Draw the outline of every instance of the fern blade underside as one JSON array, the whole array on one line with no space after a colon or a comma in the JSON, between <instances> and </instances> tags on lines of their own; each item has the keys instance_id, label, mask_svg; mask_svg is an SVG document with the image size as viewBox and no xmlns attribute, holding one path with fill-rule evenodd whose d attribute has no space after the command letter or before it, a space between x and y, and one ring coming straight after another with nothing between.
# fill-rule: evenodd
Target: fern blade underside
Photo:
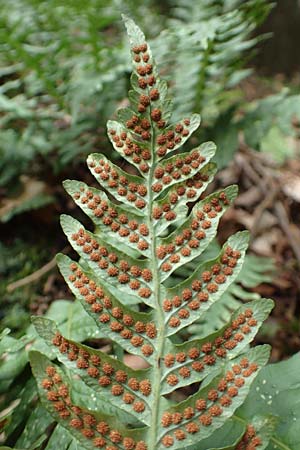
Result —
<instances>
[{"instance_id":1,"label":"fern blade underside","mask_svg":"<svg viewBox=\"0 0 300 450\"><path fill-rule=\"evenodd\" d=\"M31 364L38 383L42 403L58 423L67 429L84 449L102 448L108 450L129 449L142 450L191 448L208 438L229 422L246 397L252 382L268 358L269 350L265 345L249 350L248 345L273 306L269 299L242 306L222 329L204 339L175 344L174 337L205 314L237 277L242 265L248 241L247 232L238 233L228 239L217 258L198 267L187 280L169 289L164 283L174 271L201 254L216 235L219 219L237 195L237 188L232 186L210 195L188 210L187 203L196 201L214 175L215 167L210 161L215 151L214 143L206 143L188 152L176 153L200 124L200 117L196 114L170 124L171 113L166 84L160 79L149 47L142 32L131 19L124 18L130 41L134 70L131 80L133 89L130 93L131 107L118 112L119 121L108 121L108 134L114 148L135 170L135 176L116 167L103 155L90 155L87 166L105 191L90 187L84 183L68 180L65 184L66 190L95 224L94 232L87 231L77 220L67 216L62 216L62 227L72 246L81 257L78 263L63 255L58 255L58 265L71 290L94 320L101 332L127 352L143 358L148 369L133 370L114 357L61 336L53 321L43 318L33 319L38 333L52 349L61 367L34 351L31 355ZM73 403L71 385L78 375L94 396L112 405L117 416L87 410ZM201 386L195 394L178 403L178 389L201 381Z\"/></svg>"}]
</instances>

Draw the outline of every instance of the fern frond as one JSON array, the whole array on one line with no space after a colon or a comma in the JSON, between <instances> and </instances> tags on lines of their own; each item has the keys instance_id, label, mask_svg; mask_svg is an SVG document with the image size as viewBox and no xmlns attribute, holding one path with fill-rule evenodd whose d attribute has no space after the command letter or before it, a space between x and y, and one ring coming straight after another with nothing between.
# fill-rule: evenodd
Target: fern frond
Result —
<instances>
[{"instance_id":1,"label":"fern frond","mask_svg":"<svg viewBox=\"0 0 300 450\"><path fill-rule=\"evenodd\" d=\"M198 0L193 2L188 2L177 0L173 10L174 19L170 21L169 29L161 35L169 44L169 49L164 51L165 55L170 55L167 66L172 67L171 77L175 101L176 117L183 115L192 110L200 111L207 120L216 116L220 111L220 104L224 95L224 90L231 88L249 74L249 70L242 68L245 58L245 51L249 60L249 52L262 37L252 38L251 34L254 29L267 15L272 7L272 3L264 0L243 2L239 0L233 1ZM185 87L185 81L189 79L189 91Z\"/></svg>"},{"instance_id":2,"label":"fern frond","mask_svg":"<svg viewBox=\"0 0 300 450\"><path fill-rule=\"evenodd\" d=\"M264 258L247 254L245 258L242 268L236 279L224 293L219 301L209 309L204 317L197 322L189 326L188 331L191 336L205 336L224 326L231 316L233 311L237 310L245 301L258 300L263 303L264 299L257 293L249 290L263 283L268 283L272 281L275 275L275 266L273 261L268 258Z\"/></svg>"},{"instance_id":3,"label":"fern frond","mask_svg":"<svg viewBox=\"0 0 300 450\"><path fill-rule=\"evenodd\" d=\"M216 234L219 220L237 194L237 186L230 186L206 197L189 209L187 203L197 200L214 175L215 165L210 162L216 149L212 143L206 143L188 152L176 153L201 123L198 114L187 115L171 123L171 106L165 82L161 81L149 47L142 32L131 19L123 17L130 40L134 71L131 80L130 107L119 111L117 121L108 121L108 134L113 146L130 165L134 175L121 170L102 155L93 154L88 159L89 168L106 192L69 179L65 184L66 190L93 222L94 229L92 233L71 216L62 216L61 223L68 240L80 257L79 264L64 255L58 255L58 265L70 288L94 321L100 332L125 351L143 359L147 368L140 370L130 368L119 358L70 339L61 332L53 321L42 317L33 319L36 330L51 349L60 365L33 351L30 358L42 403L56 421L70 433L83 448L113 450L121 449L150 450L186 448L207 439L224 426L228 425L236 410L243 403L258 372L267 361L269 353L268 346L247 348L274 304L269 300L241 306L221 329L205 338L175 344L177 333L201 318L218 302L237 277L241 269L248 243L248 232L240 232L230 237L216 257L201 264L182 282L169 288L167 283L175 270L184 267L204 252ZM114 417L104 408L101 413L75 404L77 384L101 404L110 403ZM192 384L195 393L179 403L176 390Z\"/></svg>"}]
</instances>

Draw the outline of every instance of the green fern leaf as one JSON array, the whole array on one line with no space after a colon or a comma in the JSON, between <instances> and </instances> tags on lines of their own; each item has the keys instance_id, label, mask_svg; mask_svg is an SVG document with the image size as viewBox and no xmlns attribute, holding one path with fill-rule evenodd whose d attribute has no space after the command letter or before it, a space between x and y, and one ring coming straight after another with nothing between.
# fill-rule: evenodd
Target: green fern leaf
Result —
<instances>
[{"instance_id":1,"label":"green fern leaf","mask_svg":"<svg viewBox=\"0 0 300 450\"><path fill-rule=\"evenodd\" d=\"M72 400L69 396L68 384L68 380L64 373L46 357L35 352L31 352L30 356L31 366L38 383L42 403L46 405L54 419L64 427L72 431L72 435L77 439L78 443L88 450L93 450L97 448L116 443L134 441L133 437L136 439L145 434L145 429L133 430L126 430L123 425L116 420L112 416L96 413L93 414L89 411L72 404ZM61 398L60 400L50 400Z\"/></svg>"},{"instance_id":2,"label":"green fern leaf","mask_svg":"<svg viewBox=\"0 0 300 450\"><path fill-rule=\"evenodd\" d=\"M89 450L100 448L107 450L151 450L188 448L211 438L221 429L233 429L232 441L226 446L231 449L245 433L246 425L237 425L234 418L235 411L243 404L253 381L269 356L269 346L248 347L273 305L271 300L257 301L241 306L217 332L202 339L186 340L180 345L175 343L177 336L214 307L237 278L242 267L248 243L248 232L240 232L230 237L214 259L204 261L182 282L172 287L167 284L174 271L184 267L201 256L216 235L219 220L237 194L237 186L231 186L209 195L189 209L188 203L197 200L215 173L215 165L210 161L215 152L215 145L209 142L187 152L174 154L200 125L200 118L196 113L172 124L171 106L165 82L161 81L149 47L142 32L131 19L124 17L130 41L134 70L131 80L133 90L130 94L131 106L118 112L118 121L108 121L108 134L113 146L131 166L132 175L116 167L105 156L93 154L88 159L89 168L106 193L82 183L69 180L65 182L65 188L94 224L94 232L89 231L74 218L64 215L61 219L62 228L80 259L78 263L63 255L58 255L58 265L70 288L101 333L126 352L142 358L146 369L132 369L122 361L122 351L119 358L75 341L60 331L54 321L40 317L32 319L37 332L51 350L50 354L59 361L59 365L38 352L31 352L30 357L42 404L61 427L65 428L81 447ZM194 394L179 402L179 388L193 385Z\"/></svg>"}]
</instances>

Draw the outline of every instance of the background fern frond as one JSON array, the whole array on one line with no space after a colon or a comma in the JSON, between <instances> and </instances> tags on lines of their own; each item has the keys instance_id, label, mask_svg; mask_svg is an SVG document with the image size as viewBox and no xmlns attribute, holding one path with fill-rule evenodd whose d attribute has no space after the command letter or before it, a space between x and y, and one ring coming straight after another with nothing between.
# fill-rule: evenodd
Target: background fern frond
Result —
<instances>
[{"instance_id":1,"label":"background fern frond","mask_svg":"<svg viewBox=\"0 0 300 450\"><path fill-rule=\"evenodd\" d=\"M213 1L199 0L191 3L176 1L173 12L174 18L170 22L169 29L162 34L162 40L166 40L170 46L169 50L164 49L163 58L172 69L171 77L175 101L175 115L179 117L192 110L200 111L207 121L215 119L220 113L226 94L226 90L233 87L249 74L249 70L242 67L244 60L240 54L247 52L248 59L252 49L261 37L254 38L251 34L255 28L266 16L272 7L272 3L263 1ZM188 93L184 87L186 78L188 78L190 89Z\"/></svg>"}]
</instances>

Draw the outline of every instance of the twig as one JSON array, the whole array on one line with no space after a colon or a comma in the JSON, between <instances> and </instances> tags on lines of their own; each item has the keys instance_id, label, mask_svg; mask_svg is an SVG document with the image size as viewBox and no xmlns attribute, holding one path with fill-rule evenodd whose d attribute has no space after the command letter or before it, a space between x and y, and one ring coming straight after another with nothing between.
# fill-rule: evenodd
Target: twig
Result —
<instances>
[{"instance_id":1,"label":"twig","mask_svg":"<svg viewBox=\"0 0 300 450\"><path fill-rule=\"evenodd\" d=\"M263 180L257 173L253 168L245 155L239 154L237 154L236 157L237 164L241 167L253 183L253 184L258 186L264 194L266 193L267 189Z\"/></svg>"},{"instance_id":2,"label":"twig","mask_svg":"<svg viewBox=\"0 0 300 450\"><path fill-rule=\"evenodd\" d=\"M46 264L36 271L25 277L14 282L9 284L6 288L7 292L12 292L16 289L23 286L31 283L36 281L40 278L45 274L51 270L56 266L56 256ZM64 252L66 251L66 247L63 251Z\"/></svg>"},{"instance_id":3,"label":"twig","mask_svg":"<svg viewBox=\"0 0 300 450\"><path fill-rule=\"evenodd\" d=\"M254 163L256 167L259 170L260 174L259 176L246 157L242 157L238 162L243 168L251 180L257 185L268 201L272 198L269 191L275 190L273 199L275 199L279 191L277 188L272 187L272 183L273 177L269 175L266 167L260 168L262 167ZM300 266L300 247L298 242L299 240L292 229L291 230L290 222L285 209L282 203L278 199L275 203L273 208L278 219L281 228L285 234L288 241ZM262 176L265 176L266 182L263 182Z\"/></svg>"},{"instance_id":4,"label":"twig","mask_svg":"<svg viewBox=\"0 0 300 450\"><path fill-rule=\"evenodd\" d=\"M279 191L278 188L274 188L269 190L269 193L265 194L265 196L263 200L255 209L253 213L254 218L253 223L253 225L251 231L252 239L256 236L263 214L265 210L273 205Z\"/></svg>"}]
</instances>

